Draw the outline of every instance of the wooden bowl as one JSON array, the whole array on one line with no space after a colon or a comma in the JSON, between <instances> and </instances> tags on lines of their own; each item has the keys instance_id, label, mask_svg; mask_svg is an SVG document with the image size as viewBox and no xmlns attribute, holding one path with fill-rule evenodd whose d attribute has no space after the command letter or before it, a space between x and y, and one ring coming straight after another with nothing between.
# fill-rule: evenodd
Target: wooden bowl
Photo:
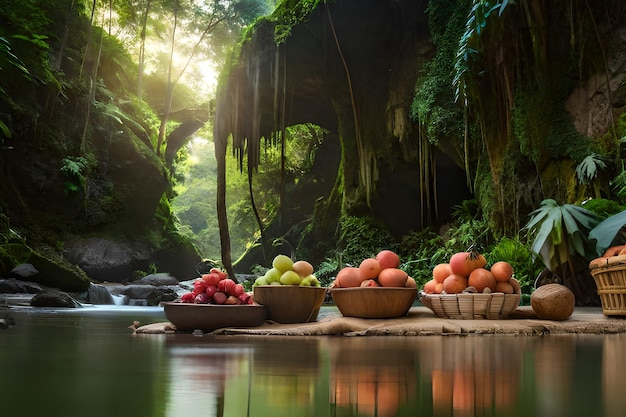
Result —
<instances>
[{"instance_id":1,"label":"wooden bowl","mask_svg":"<svg viewBox=\"0 0 626 417\"><path fill-rule=\"evenodd\" d=\"M318 313L326 295L327 289L323 287L317 287L286 285L260 285L254 287L253 292L254 301L267 307L268 315L267 319L284 324L313 322L317 320Z\"/></svg>"},{"instance_id":2,"label":"wooden bowl","mask_svg":"<svg viewBox=\"0 0 626 417\"><path fill-rule=\"evenodd\" d=\"M193 331L198 329L208 333L221 328L234 327L254 327L259 326L265 322L267 314L266 307L257 304L233 305L200 304L173 302L164 302L163 305L166 318L175 325L177 330L184 331Z\"/></svg>"},{"instance_id":3,"label":"wooden bowl","mask_svg":"<svg viewBox=\"0 0 626 417\"><path fill-rule=\"evenodd\" d=\"M417 290L414 288L392 287L355 287L353 288L334 288L330 290L333 298L342 315L347 317L370 318L389 318L400 317L406 315L411 307L417 296Z\"/></svg>"}]
</instances>

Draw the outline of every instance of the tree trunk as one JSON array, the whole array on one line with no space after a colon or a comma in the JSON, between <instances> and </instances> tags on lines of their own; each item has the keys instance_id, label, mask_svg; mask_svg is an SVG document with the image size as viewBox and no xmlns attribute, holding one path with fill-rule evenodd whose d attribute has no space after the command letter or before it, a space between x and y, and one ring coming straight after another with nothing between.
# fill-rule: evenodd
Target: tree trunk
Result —
<instances>
[{"instance_id":1,"label":"tree trunk","mask_svg":"<svg viewBox=\"0 0 626 417\"><path fill-rule=\"evenodd\" d=\"M217 213L219 229L221 250L221 257L223 266L230 278L236 281L236 279L232 263L231 252L231 247L228 223L226 203L226 149L227 139L222 140L217 137L214 141L215 147L215 155L217 163L217 194L216 198L217 202Z\"/></svg>"},{"instance_id":2,"label":"tree trunk","mask_svg":"<svg viewBox=\"0 0 626 417\"><path fill-rule=\"evenodd\" d=\"M179 2L176 0L174 8L174 25L171 38L171 45L169 57L169 63L167 77L165 100L165 104L160 126L156 149L157 156L161 156L161 149L165 140L166 128L169 118L173 96L174 85L172 80L173 58L175 46L175 37L178 20L178 10Z\"/></svg>"},{"instance_id":3,"label":"tree trunk","mask_svg":"<svg viewBox=\"0 0 626 417\"><path fill-rule=\"evenodd\" d=\"M144 14L142 18L142 23L140 37L139 61L138 64L138 78L137 95L141 103L142 97L142 87L144 67L145 55L146 30L148 18L152 1L153 0L148 0L146 6Z\"/></svg>"}]
</instances>

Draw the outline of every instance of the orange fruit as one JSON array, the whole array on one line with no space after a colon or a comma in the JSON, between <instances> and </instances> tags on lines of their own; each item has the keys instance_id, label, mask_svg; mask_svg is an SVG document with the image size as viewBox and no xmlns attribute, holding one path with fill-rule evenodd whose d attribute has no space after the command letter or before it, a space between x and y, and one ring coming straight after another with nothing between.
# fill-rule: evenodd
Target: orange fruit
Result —
<instances>
[{"instance_id":1,"label":"orange fruit","mask_svg":"<svg viewBox=\"0 0 626 417\"><path fill-rule=\"evenodd\" d=\"M400 264L400 260L399 256L394 252L390 250L382 250L377 254L375 258L380 264L382 269L389 268L398 268Z\"/></svg>"},{"instance_id":2,"label":"orange fruit","mask_svg":"<svg viewBox=\"0 0 626 417\"><path fill-rule=\"evenodd\" d=\"M381 272L382 268L379 262L374 258L365 258L360 264L358 268L361 274L361 281L368 279L374 279L378 278L379 273Z\"/></svg>"},{"instance_id":3,"label":"orange fruit","mask_svg":"<svg viewBox=\"0 0 626 417\"><path fill-rule=\"evenodd\" d=\"M424 284L423 290L426 294L430 294L435 293L435 289L437 284L437 282L433 279Z\"/></svg>"},{"instance_id":4,"label":"orange fruit","mask_svg":"<svg viewBox=\"0 0 626 417\"><path fill-rule=\"evenodd\" d=\"M404 271L400 269L396 268L384 268L378 275L378 281L381 286L386 287L404 287L406 283L408 278L408 274Z\"/></svg>"},{"instance_id":5,"label":"orange fruit","mask_svg":"<svg viewBox=\"0 0 626 417\"><path fill-rule=\"evenodd\" d=\"M495 292L501 292L507 294L513 294L515 291L513 286L508 282L497 282Z\"/></svg>"},{"instance_id":6,"label":"orange fruit","mask_svg":"<svg viewBox=\"0 0 626 417\"><path fill-rule=\"evenodd\" d=\"M417 284L414 278L413 278L409 276L406 281L405 286L407 288L417 288Z\"/></svg>"},{"instance_id":7,"label":"orange fruit","mask_svg":"<svg viewBox=\"0 0 626 417\"><path fill-rule=\"evenodd\" d=\"M346 267L341 269L337 275L336 280L341 288L355 287L359 287L362 281L361 274L359 268L355 267Z\"/></svg>"},{"instance_id":8,"label":"orange fruit","mask_svg":"<svg viewBox=\"0 0 626 417\"><path fill-rule=\"evenodd\" d=\"M451 294L460 293L467 288L468 284L468 279L462 275L456 274L452 274L446 278L443 283L443 289L446 293Z\"/></svg>"},{"instance_id":9,"label":"orange fruit","mask_svg":"<svg viewBox=\"0 0 626 417\"><path fill-rule=\"evenodd\" d=\"M486 265L486 259L483 255L479 253L474 251L468 252L459 252L452 255L449 262L452 273L462 275L469 278L469 275L474 269L479 268L484 268Z\"/></svg>"},{"instance_id":10,"label":"orange fruit","mask_svg":"<svg viewBox=\"0 0 626 417\"><path fill-rule=\"evenodd\" d=\"M488 270L484 268L475 268L470 274L468 280L468 285L476 288L477 292L482 293L485 288L489 288L493 293L496 289L496 281L492 273Z\"/></svg>"},{"instance_id":11,"label":"orange fruit","mask_svg":"<svg viewBox=\"0 0 626 417\"><path fill-rule=\"evenodd\" d=\"M308 276L312 274L313 274L314 270L313 266L308 262L303 260L299 260L299 261L294 262L292 266L292 270L296 272L299 276L304 277Z\"/></svg>"},{"instance_id":12,"label":"orange fruit","mask_svg":"<svg viewBox=\"0 0 626 417\"><path fill-rule=\"evenodd\" d=\"M441 282L442 283L448 276L452 274L452 272L448 263L440 263L434 267L432 273L433 277L437 282Z\"/></svg>"},{"instance_id":13,"label":"orange fruit","mask_svg":"<svg viewBox=\"0 0 626 417\"><path fill-rule=\"evenodd\" d=\"M498 261L491 266L490 270L497 282L508 282L513 275L514 271L512 265L505 261Z\"/></svg>"}]
</instances>

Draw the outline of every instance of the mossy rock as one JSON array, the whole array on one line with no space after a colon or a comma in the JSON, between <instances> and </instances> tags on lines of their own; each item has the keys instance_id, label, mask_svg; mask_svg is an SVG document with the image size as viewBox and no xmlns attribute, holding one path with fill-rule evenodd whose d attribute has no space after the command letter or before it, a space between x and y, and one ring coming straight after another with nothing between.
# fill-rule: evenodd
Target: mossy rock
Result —
<instances>
[{"instance_id":1,"label":"mossy rock","mask_svg":"<svg viewBox=\"0 0 626 417\"><path fill-rule=\"evenodd\" d=\"M26 263L28 260L32 251L29 247L21 243L12 242L0 246L0 276L7 276L15 266L21 263Z\"/></svg>"},{"instance_id":2,"label":"mossy rock","mask_svg":"<svg viewBox=\"0 0 626 417\"><path fill-rule=\"evenodd\" d=\"M40 272L35 279L37 283L53 288L57 288L64 291L73 292L82 292L88 290L91 282L86 273L77 267L67 266L61 263L48 258L38 253L33 251L30 256L28 261Z\"/></svg>"},{"instance_id":3,"label":"mossy rock","mask_svg":"<svg viewBox=\"0 0 626 417\"><path fill-rule=\"evenodd\" d=\"M19 264L26 263L30 263L39 273L32 277L33 282L49 287L71 292L80 292L87 291L90 284L90 280L83 270L75 266L51 259L21 243L11 243L0 246L0 273L6 276Z\"/></svg>"}]
</instances>

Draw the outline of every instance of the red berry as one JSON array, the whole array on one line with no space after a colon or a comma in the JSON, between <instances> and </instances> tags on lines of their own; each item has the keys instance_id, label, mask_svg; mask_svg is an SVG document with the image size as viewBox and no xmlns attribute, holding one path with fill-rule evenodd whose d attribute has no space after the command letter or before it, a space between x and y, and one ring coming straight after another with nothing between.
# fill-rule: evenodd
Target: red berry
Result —
<instances>
[{"instance_id":1,"label":"red berry","mask_svg":"<svg viewBox=\"0 0 626 417\"><path fill-rule=\"evenodd\" d=\"M238 296L245 292L244 285L239 283L235 285L231 295Z\"/></svg>"},{"instance_id":2,"label":"red berry","mask_svg":"<svg viewBox=\"0 0 626 417\"><path fill-rule=\"evenodd\" d=\"M193 284L194 288L194 290L197 290L197 293L200 293L205 291L207 286L208 286L206 282L201 278L199 278L195 280Z\"/></svg>"},{"instance_id":3,"label":"red berry","mask_svg":"<svg viewBox=\"0 0 626 417\"><path fill-rule=\"evenodd\" d=\"M214 295L217 291L218 290L216 286L208 286L205 291L205 293L210 297L208 298L212 299Z\"/></svg>"},{"instance_id":4,"label":"red berry","mask_svg":"<svg viewBox=\"0 0 626 417\"><path fill-rule=\"evenodd\" d=\"M219 291L224 292L230 295L232 290L236 284L235 283L232 279L227 278L218 282L217 286Z\"/></svg>"},{"instance_id":5,"label":"red berry","mask_svg":"<svg viewBox=\"0 0 626 417\"><path fill-rule=\"evenodd\" d=\"M207 294L205 293L201 293L196 296L194 301L195 301L196 304L208 304L210 300Z\"/></svg>"},{"instance_id":6,"label":"red berry","mask_svg":"<svg viewBox=\"0 0 626 417\"><path fill-rule=\"evenodd\" d=\"M215 293L213 297L213 300L215 304L224 304L228 297L224 292L219 291Z\"/></svg>"},{"instance_id":7,"label":"red berry","mask_svg":"<svg viewBox=\"0 0 626 417\"><path fill-rule=\"evenodd\" d=\"M202 279L206 282L207 286L216 286L217 284L221 279L219 274L215 273L210 273L202 276Z\"/></svg>"},{"instance_id":8,"label":"red berry","mask_svg":"<svg viewBox=\"0 0 626 417\"><path fill-rule=\"evenodd\" d=\"M245 304L251 304L251 300L252 298L249 293L243 292L237 296L242 303Z\"/></svg>"},{"instance_id":9,"label":"red berry","mask_svg":"<svg viewBox=\"0 0 626 417\"><path fill-rule=\"evenodd\" d=\"M228 277L227 273L226 273L218 268L212 268L210 271L210 273L214 273L218 274L221 280L225 279Z\"/></svg>"},{"instance_id":10,"label":"red berry","mask_svg":"<svg viewBox=\"0 0 626 417\"><path fill-rule=\"evenodd\" d=\"M183 303L193 303L195 298L196 294L192 293L193 292L189 292L182 295L180 301Z\"/></svg>"}]
</instances>

